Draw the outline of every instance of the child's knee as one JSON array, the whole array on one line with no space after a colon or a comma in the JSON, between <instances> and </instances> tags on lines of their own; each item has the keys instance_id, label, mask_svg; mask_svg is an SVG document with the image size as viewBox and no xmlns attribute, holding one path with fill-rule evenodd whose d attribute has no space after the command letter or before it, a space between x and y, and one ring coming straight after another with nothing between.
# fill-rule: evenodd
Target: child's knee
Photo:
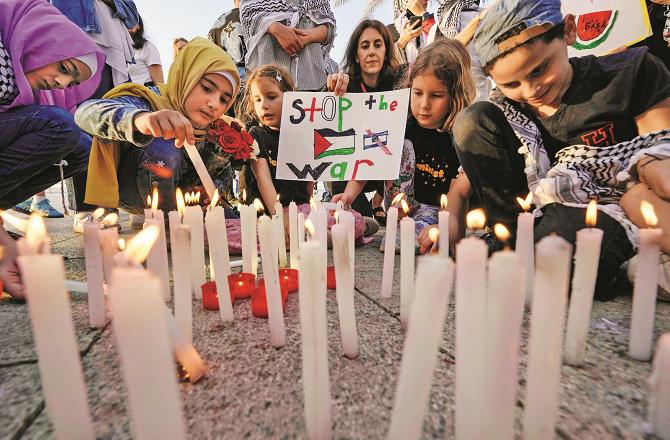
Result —
<instances>
[{"instance_id":1,"label":"child's knee","mask_svg":"<svg viewBox=\"0 0 670 440\"><path fill-rule=\"evenodd\" d=\"M453 128L453 136L454 142L457 148L462 148L470 143L470 139L477 134L480 129L489 125L492 120L492 116L498 112L503 113L496 105L486 101L478 101L470 105L461 111L456 117Z\"/></svg>"}]
</instances>

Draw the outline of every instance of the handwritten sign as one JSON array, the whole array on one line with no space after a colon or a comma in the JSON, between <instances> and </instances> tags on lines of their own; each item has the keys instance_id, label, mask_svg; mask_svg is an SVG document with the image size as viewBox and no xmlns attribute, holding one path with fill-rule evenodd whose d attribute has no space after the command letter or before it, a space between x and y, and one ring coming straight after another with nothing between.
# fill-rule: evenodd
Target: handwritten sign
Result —
<instances>
[{"instance_id":1,"label":"handwritten sign","mask_svg":"<svg viewBox=\"0 0 670 440\"><path fill-rule=\"evenodd\" d=\"M313 92L288 92L284 93L276 178L287 180L321 181L356 180L390 180L398 177L408 109L409 89L374 93L350 93L338 98L331 93Z\"/></svg>"},{"instance_id":2,"label":"handwritten sign","mask_svg":"<svg viewBox=\"0 0 670 440\"><path fill-rule=\"evenodd\" d=\"M646 7L644 0L562 0L562 14L575 14L577 25L577 40L569 49L569 56L602 55L620 47L633 44L651 35L652 31Z\"/></svg>"}]
</instances>

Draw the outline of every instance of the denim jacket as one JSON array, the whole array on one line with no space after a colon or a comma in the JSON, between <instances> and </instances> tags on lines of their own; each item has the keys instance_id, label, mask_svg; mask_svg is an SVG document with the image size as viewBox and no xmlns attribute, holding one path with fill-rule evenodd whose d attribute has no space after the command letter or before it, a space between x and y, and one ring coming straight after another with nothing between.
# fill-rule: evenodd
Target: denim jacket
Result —
<instances>
[{"instance_id":1,"label":"denim jacket","mask_svg":"<svg viewBox=\"0 0 670 440\"><path fill-rule=\"evenodd\" d=\"M93 33L101 33L100 25L95 14L94 0L51 0L51 3L73 22L86 32ZM128 29L135 27L139 22L139 14L133 0L112 0L116 10L114 16L120 19Z\"/></svg>"}]
</instances>

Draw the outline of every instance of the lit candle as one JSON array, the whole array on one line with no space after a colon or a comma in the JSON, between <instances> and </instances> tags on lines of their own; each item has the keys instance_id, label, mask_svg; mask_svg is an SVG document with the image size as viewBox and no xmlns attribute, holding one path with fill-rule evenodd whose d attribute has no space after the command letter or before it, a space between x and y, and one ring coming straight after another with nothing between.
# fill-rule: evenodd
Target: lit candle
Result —
<instances>
[{"instance_id":1,"label":"lit candle","mask_svg":"<svg viewBox=\"0 0 670 440\"><path fill-rule=\"evenodd\" d=\"M411 309L411 324L408 328L404 345L401 365L390 428L387 438L392 440L420 439L434 371L438 356L439 345L443 335L443 330L453 278L454 265L450 259L437 255L420 257L419 261L416 282L416 291L422 293L416 297Z\"/></svg>"},{"instance_id":2,"label":"lit candle","mask_svg":"<svg viewBox=\"0 0 670 440\"><path fill-rule=\"evenodd\" d=\"M111 274L114 267L114 257L118 251L117 247L118 239L118 230L117 226L118 220L118 214L114 213L110 213L102 219L102 228L99 233L99 237L101 246L103 262L103 269L106 283L109 284L111 280Z\"/></svg>"},{"instance_id":3,"label":"lit candle","mask_svg":"<svg viewBox=\"0 0 670 440\"><path fill-rule=\"evenodd\" d=\"M147 270L157 276L161 284L162 297L167 303L170 299L169 272L167 250L167 246L163 211L158 209L158 190L154 186L152 198L148 196L150 209L144 209L145 219L145 226L156 225L159 229L159 238L152 248L147 259Z\"/></svg>"},{"instance_id":4,"label":"lit candle","mask_svg":"<svg viewBox=\"0 0 670 440\"><path fill-rule=\"evenodd\" d=\"M438 252L443 256L449 256L449 232L450 214L447 210L448 202L447 196L442 193L440 201L441 209L438 214L438 223L439 235Z\"/></svg>"},{"instance_id":5,"label":"lit candle","mask_svg":"<svg viewBox=\"0 0 670 440\"><path fill-rule=\"evenodd\" d=\"M297 207L296 203L292 201L289 205L289 238L290 260L290 268L294 269L298 269L298 235L299 231L298 226L298 216Z\"/></svg>"},{"instance_id":6,"label":"lit candle","mask_svg":"<svg viewBox=\"0 0 670 440\"><path fill-rule=\"evenodd\" d=\"M106 323L105 296L104 291L104 278L102 254L100 239L100 224L98 219L105 210L99 207L94 213L91 221L84 224L85 265L88 288L89 326L93 328L102 328Z\"/></svg>"},{"instance_id":7,"label":"lit candle","mask_svg":"<svg viewBox=\"0 0 670 440\"><path fill-rule=\"evenodd\" d=\"M251 224L255 224L255 217L252 221L250 210L248 205L246 205L246 192L243 188L241 202L238 206L240 216L242 249L243 267L243 272L248 273L253 273L252 252Z\"/></svg>"},{"instance_id":8,"label":"lit candle","mask_svg":"<svg viewBox=\"0 0 670 440\"><path fill-rule=\"evenodd\" d=\"M191 275L192 291L194 292L196 299L201 300L201 287L206 281L204 249L204 234L203 211L199 204L200 193L187 195L185 211L183 215L183 224L190 226L191 230ZM195 204L189 206L189 202Z\"/></svg>"},{"instance_id":9,"label":"lit candle","mask_svg":"<svg viewBox=\"0 0 670 440\"><path fill-rule=\"evenodd\" d=\"M46 238L46 230L42 217L34 212L30 217L25 238L20 239L17 245L21 254L17 260L26 293L33 335L47 413L54 427L56 438L71 438L94 439L95 435L90 414L76 335L72 319L69 294L65 286L65 269L62 256L50 254L45 244Z\"/></svg>"},{"instance_id":10,"label":"lit candle","mask_svg":"<svg viewBox=\"0 0 670 440\"><path fill-rule=\"evenodd\" d=\"M409 207L406 201L402 198L401 206L406 216L400 220L400 226L400 270L400 317L401 325L403 329L407 328L411 305L414 297L415 248L415 221L408 216L409 212Z\"/></svg>"},{"instance_id":11,"label":"lit candle","mask_svg":"<svg viewBox=\"0 0 670 440\"><path fill-rule=\"evenodd\" d=\"M652 348L653 333L659 272L660 242L663 232L661 228L653 228L658 222L653 206L645 201L641 202L641 211L649 228L640 228L640 244L638 249L637 264L633 294L629 348L629 354L632 358L645 361L650 359Z\"/></svg>"},{"instance_id":12,"label":"lit candle","mask_svg":"<svg viewBox=\"0 0 670 440\"><path fill-rule=\"evenodd\" d=\"M496 224L494 230L498 238L506 244L505 249L493 254L488 263L488 279L486 329L486 355L484 381L485 398L484 411L487 415L487 422L483 424L484 434L482 438L488 439L513 440L515 435L514 429L516 400L518 381L518 354L524 305L524 291L518 287L524 285L525 267L516 253L511 251L507 245L510 234L508 229L500 224Z\"/></svg>"},{"instance_id":13,"label":"lit candle","mask_svg":"<svg viewBox=\"0 0 670 440\"><path fill-rule=\"evenodd\" d=\"M161 291L162 287L158 278L141 269L131 268L116 268L110 290L111 309L113 317L113 327L129 401L129 410L134 437L139 439L156 438L186 438L186 429L174 367L171 357L171 349L167 331L167 323ZM142 331L137 331L138 322L142 324Z\"/></svg>"},{"instance_id":14,"label":"lit candle","mask_svg":"<svg viewBox=\"0 0 670 440\"><path fill-rule=\"evenodd\" d=\"M169 213L173 267L174 299L174 316L179 328L189 343L192 343L192 283L191 278L192 274L191 269L191 230L190 226L182 224L182 219L185 209L185 203L181 190L177 187L176 194L176 198L178 211Z\"/></svg>"},{"instance_id":15,"label":"lit candle","mask_svg":"<svg viewBox=\"0 0 670 440\"><path fill-rule=\"evenodd\" d=\"M258 221L259 241L263 266L263 272L265 281L266 301L268 309L268 315L270 331L270 336L272 347L279 348L286 344L286 332L283 313L278 271L276 254L275 253L277 248L273 231L273 227L272 220L266 215L260 217Z\"/></svg>"},{"instance_id":16,"label":"lit candle","mask_svg":"<svg viewBox=\"0 0 670 440\"><path fill-rule=\"evenodd\" d=\"M216 284L220 316L223 322L232 322L234 319L233 306L230 297L230 290L227 280L230 273L230 262L226 229L225 213L223 207L217 205L219 198L218 188L211 201L205 220L209 245L210 265L211 278L217 282Z\"/></svg>"},{"instance_id":17,"label":"lit candle","mask_svg":"<svg viewBox=\"0 0 670 440\"><path fill-rule=\"evenodd\" d=\"M533 292L534 272L535 261L534 256L534 215L528 211L530 210L534 194L530 191L524 200L517 196L517 201L522 208L524 212L518 215L515 251L526 268L525 285L525 304L527 308L531 306Z\"/></svg>"},{"instance_id":18,"label":"lit candle","mask_svg":"<svg viewBox=\"0 0 670 440\"><path fill-rule=\"evenodd\" d=\"M486 268L488 252L487 244L482 240L472 236L460 241L456 246L456 274L455 278L456 318L455 337L456 363L455 367L456 377L455 396L456 400L455 417L455 427L456 437L460 439L468 439L483 438L481 433L482 427L480 412L483 407L485 355L486 289ZM486 220L483 210L477 209L468 213L466 218L467 228L479 230L484 228Z\"/></svg>"},{"instance_id":19,"label":"lit candle","mask_svg":"<svg viewBox=\"0 0 670 440\"><path fill-rule=\"evenodd\" d=\"M392 289L394 270L396 243L396 232L398 217L398 210L394 205L404 198L404 193L399 193L392 201L390 206L387 211L385 242L381 291L381 298L390 298L392 295Z\"/></svg>"},{"instance_id":20,"label":"lit candle","mask_svg":"<svg viewBox=\"0 0 670 440\"><path fill-rule=\"evenodd\" d=\"M275 230L275 235L279 257L279 267L286 267L288 263L287 262L287 258L285 238L284 229L284 212L283 207L279 199L281 197L277 194L277 200L274 207L275 209L275 214L273 217L273 223Z\"/></svg>"},{"instance_id":21,"label":"lit candle","mask_svg":"<svg viewBox=\"0 0 670 440\"><path fill-rule=\"evenodd\" d=\"M345 356L351 359L357 358L359 354L359 347L355 312L354 297L354 281L350 265L351 261L349 257L350 248L347 226L343 224L337 224L332 226L331 231L333 246L333 258L335 266L336 286L336 291L342 348Z\"/></svg>"},{"instance_id":22,"label":"lit candle","mask_svg":"<svg viewBox=\"0 0 670 440\"><path fill-rule=\"evenodd\" d=\"M289 293L293 293L298 291L298 270L289 268L279 268L280 284L285 284Z\"/></svg>"},{"instance_id":23,"label":"lit candle","mask_svg":"<svg viewBox=\"0 0 670 440\"><path fill-rule=\"evenodd\" d=\"M349 254L350 260L350 264L351 274L352 280L355 280L355 221L353 213L348 211L340 211L339 217L338 221L346 226L348 235Z\"/></svg>"},{"instance_id":24,"label":"lit candle","mask_svg":"<svg viewBox=\"0 0 670 440\"><path fill-rule=\"evenodd\" d=\"M596 228L597 204L593 199L588 205L586 217L586 223L587 227L577 232L574 262L574 269L566 333L564 359L567 364L578 366L584 364L586 341L588 332L598 268L603 230Z\"/></svg>"},{"instance_id":25,"label":"lit candle","mask_svg":"<svg viewBox=\"0 0 670 440\"><path fill-rule=\"evenodd\" d=\"M256 278L254 274L250 273L240 272L241 273L232 274L228 276L229 289L234 295L236 299L243 299L251 297L252 294L256 286Z\"/></svg>"},{"instance_id":26,"label":"lit candle","mask_svg":"<svg viewBox=\"0 0 670 440\"><path fill-rule=\"evenodd\" d=\"M323 263L321 257L323 244L318 241L311 240L300 247L299 295L302 344L302 373L304 397L305 423L308 439L330 439L332 434L332 429L330 399L326 302L326 284L325 273L321 268Z\"/></svg>"},{"instance_id":27,"label":"lit candle","mask_svg":"<svg viewBox=\"0 0 670 440\"><path fill-rule=\"evenodd\" d=\"M648 381L651 388L648 411L653 433L658 437L662 439L670 439L670 414L667 409L670 408L670 333L665 333L659 338L653 362L652 374Z\"/></svg>"},{"instance_id":28,"label":"lit candle","mask_svg":"<svg viewBox=\"0 0 670 440\"><path fill-rule=\"evenodd\" d=\"M546 236L537 243L535 251L536 261L534 291L530 321L530 334L528 348L527 382L523 420L523 439L536 439L553 438L557 419L564 325L570 277L572 245L559 236Z\"/></svg>"}]
</instances>

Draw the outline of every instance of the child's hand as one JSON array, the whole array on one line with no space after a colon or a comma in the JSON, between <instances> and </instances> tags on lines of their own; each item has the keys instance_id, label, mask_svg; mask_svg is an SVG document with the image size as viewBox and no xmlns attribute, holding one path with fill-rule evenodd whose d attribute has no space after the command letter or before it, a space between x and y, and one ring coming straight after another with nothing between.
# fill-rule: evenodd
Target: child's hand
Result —
<instances>
[{"instance_id":1,"label":"child's hand","mask_svg":"<svg viewBox=\"0 0 670 440\"><path fill-rule=\"evenodd\" d=\"M332 203L336 203L340 202L342 203L345 210L348 210L353 202L355 198L356 197L352 197L349 193L344 192L344 193L333 195L331 201Z\"/></svg>"},{"instance_id":2,"label":"child's hand","mask_svg":"<svg viewBox=\"0 0 670 440\"><path fill-rule=\"evenodd\" d=\"M268 32L272 34L282 48L288 55L293 56L297 55L304 47L303 39L300 37L307 37L308 35L305 31L287 26L279 22L275 22L268 28Z\"/></svg>"},{"instance_id":3,"label":"child's hand","mask_svg":"<svg viewBox=\"0 0 670 440\"><path fill-rule=\"evenodd\" d=\"M180 149L186 142L194 146L195 138L193 128L189 120L179 112L167 109L154 112L143 112L136 115L133 121L133 124L136 130L143 134L152 136L158 138L171 139L175 139L175 146Z\"/></svg>"},{"instance_id":4,"label":"child's hand","mask_svg":"<svg viewBox=\"0 0 670 440\"><path fill-rule=\"evenodd\" d=\"M349 75L345 73L340 72L329 75L327 79L327 85L328 91L333 92L337 96L342 96L346 92L349 81Z\"/></svg>"},{"instance_id":5,"label":"child's hand","mask_svg":"<svg viewBox=\"0 0 670 440\"><path fill-rule=\"evenodd\" d=\"M0 259L0 278L4 283L4 290L16 299L25 299L25 289L23 285L18 267L16 263L16 258L18 254L15 241L6 233L4 229L0 225L0 246L3 250Z\"/></svg>"},{"instance_id":6,"label":"child's hand","mask_svg":"<svg viewBox=\"0 0 670 440\"><path fill-rule=\"evenodd\" d=\"M437 243L432 241L429 236L430 230L438 227L435 225L430 225L432 226L425 227L419 234L417 239L420 247L420 253L425 254L431 251L432 249L437 247Z\"/></svg>"}]
</instances>

